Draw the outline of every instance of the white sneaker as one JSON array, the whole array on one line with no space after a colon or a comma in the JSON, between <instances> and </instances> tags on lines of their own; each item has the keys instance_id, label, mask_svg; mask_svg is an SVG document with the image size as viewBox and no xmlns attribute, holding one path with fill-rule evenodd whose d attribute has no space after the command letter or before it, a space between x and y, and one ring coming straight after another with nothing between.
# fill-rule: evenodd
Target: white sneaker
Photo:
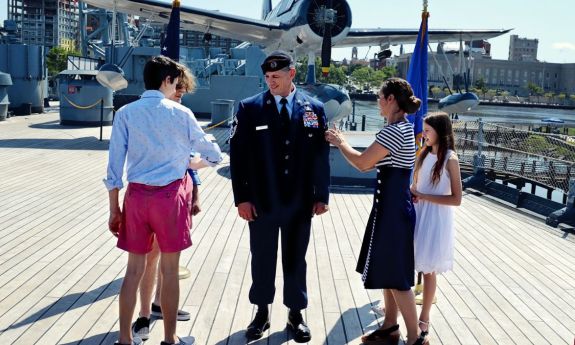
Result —
<instances>
[{"instance_id":1,"label":"white sneaker","mask_svg":"<svg viewBox=\"0 0 575 345\"><path fill-rule=\"evenodd\" d=\"M132 341L130 345L142 345L143 343L142 339L138 337L134 337L134 335ZM113 344L116 345L121 345L118 340Z\"/></svg>"},{"instance_id":2,"label":"white sneaker","mask_svg":"<svg viewBox=\"0 0 575 345\"><path fill-rule=\"evenodd\" d=\"M162 345L193 345L195 344L195 340L194 337L190 336L184 337L179 337L178 335L178 343L173 344L167 343L163 341L159 344Z\"/></svg>"}]
</instances>

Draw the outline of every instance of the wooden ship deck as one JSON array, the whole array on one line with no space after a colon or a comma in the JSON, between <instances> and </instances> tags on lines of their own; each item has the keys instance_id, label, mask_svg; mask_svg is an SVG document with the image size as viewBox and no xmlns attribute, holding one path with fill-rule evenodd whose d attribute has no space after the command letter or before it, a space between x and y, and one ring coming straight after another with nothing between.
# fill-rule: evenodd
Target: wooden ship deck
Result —
<instances>
[{"instance_id":1,"label":"wooden ship deck","mask_svg":"<svg viewBox=\"0 0 575 345\"><path fill-rule=\"evenodd\" d=\"M60 127L57 112L13 118L0 123L0 344L113 344L118 335L118 294L128 256L115 247L115 239L107 229L108 205L106 191L102 182L106 170L108 141L98 141L99 128ZM432 310L430 344L573 344L575 328L575 240L572 234L546 226L542 220L480 195L465 192L462 205L456 212L456 263L453 271L438 277L437 303ZM250 256L247 223L236 215L229 177L229 161L227 157L221 167L201 171L202 182L200 193L203 211L195 218L192 234L194 245L182 253L181 263L191 269L192 277L181 281L180 305L193 314L190 321L178 323L178 334L194 337L196 344L245 344L244 331L255 311L247 299L250 282ZM307 255L309 303L305 316L312 331L312 344L360 344L360 335L376 328L382 320L370 310L383 298L380 291L366 291L354 269L372 200L370 190L333 187L329 214L313 219L312 237ZM277 297L271 309L271 330L255 344L294 344L285 329L287 312L281 301L281 258L278 258ZM147 344L158 344L162 337L162 320L155 320ZM226 152L227 129L213 129L212 133ZM105 127L104 138L109 138L111 127Z\"/></svg>"}]
</instances>

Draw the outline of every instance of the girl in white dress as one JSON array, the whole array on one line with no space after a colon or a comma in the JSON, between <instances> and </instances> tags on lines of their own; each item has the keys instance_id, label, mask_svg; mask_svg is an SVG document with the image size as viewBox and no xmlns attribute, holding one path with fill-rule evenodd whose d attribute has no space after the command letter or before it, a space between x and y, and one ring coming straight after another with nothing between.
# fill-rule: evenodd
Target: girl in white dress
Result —
<instances>
[{"instance_id":1,"label":"girl in white dress","mask_svg":"<svg viewBox=\"0 0 575 345\"><path fill-rule=\"evenodd\" d=\"M424 146L416 161L413 182L411 189L416 212L416 219L414 243L415 247L415 271L424 273L423 305L419 319L419 326L423 334L427 336L429 329L429 315L436 289L436 274L448 271L453 268L454 239L453 216L453 206L459 206L462 198L462 188L459 162L454 149L454 139L450 117L444 113L435 113L425 116L423 127Z\"/></svg>"}]
</instances>

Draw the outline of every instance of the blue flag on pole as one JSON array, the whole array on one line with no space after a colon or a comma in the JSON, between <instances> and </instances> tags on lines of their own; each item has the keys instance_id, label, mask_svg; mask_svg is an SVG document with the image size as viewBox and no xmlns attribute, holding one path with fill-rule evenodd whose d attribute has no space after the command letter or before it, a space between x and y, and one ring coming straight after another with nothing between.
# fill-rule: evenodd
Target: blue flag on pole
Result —
<instances>
[{"instance_id":1,"label":"blue flag on pole","mask_svg":"<svg viewBox=\"0 0 575 345\"><path fill-rule=\"evenodd\" d=\"M415 96L419 98L422 102L420 109L414 114L408 115L408 119L414 126L414 133L416 141L416 151L418 154L423 144L422 138L423 124L423 119L427 112L428 107L427 103L428 87L427 77L428 65L428 20L429 14L425 8L422 14L422 19L414 51L411 59L407 76L407 80L411 85Z\"/></svg>"},{"instance_id":2,"label":"blue flag on pole","mask_svg":"<svg viewBox=\"0 0 575 345\"><path fill-rule=\"evenodd\" d=\"M166 33L164 40L161 47L161 54L170 58L176 61L179 61L180 42L179 38L180 34L180 0L174 0L172 5L172 9Z\"/></svg>"}]
</instances>

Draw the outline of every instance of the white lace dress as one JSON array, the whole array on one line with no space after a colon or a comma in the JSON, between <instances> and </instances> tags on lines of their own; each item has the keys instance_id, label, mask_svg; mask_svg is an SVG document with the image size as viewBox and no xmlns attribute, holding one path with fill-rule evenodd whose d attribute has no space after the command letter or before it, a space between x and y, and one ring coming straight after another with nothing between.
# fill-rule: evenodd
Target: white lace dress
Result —
<instances>
[{"instance_id":1,"label":"white lace dress","mask_svg":"<svg viewBox=\"0 0 575 345\"><path fill-rule=\"evenodd\" d=\"M454 206L442 205L422 200L415 204L416 216L415 235L414 239L415 257L415 268L417 272L430 273L442 273L453 269L454 247L454 233L453 218ZM451 189L449 173L446 168L447 158L443 165L443 169L438 183L434 186L431 181L433 167L437 160L437 156L429 152L418 172L416 188L419 192L424 194L443 195L451 195ZM449 150L446 157L450 157L453 151Z\"/></svg>"}]
</instances>

